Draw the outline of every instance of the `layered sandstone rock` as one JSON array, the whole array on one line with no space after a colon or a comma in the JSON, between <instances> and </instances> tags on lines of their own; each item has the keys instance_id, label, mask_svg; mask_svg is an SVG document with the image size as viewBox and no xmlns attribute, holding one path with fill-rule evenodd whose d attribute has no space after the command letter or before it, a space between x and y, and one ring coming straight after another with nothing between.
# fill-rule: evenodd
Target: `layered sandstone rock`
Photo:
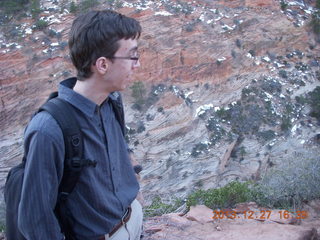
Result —
<instances>
[{"instance_id":1,"label":"layered sandstone rock","mask_svg":"<svg viewBox=\"0 0 320 240\"><path fill-rule=\"evenodd\" d=\"M316 212L318 207L312 208L309 207L306 211L310 214L308 218L298 221L292 221L297 218L292 216L288 219L283 219L279 213L285 210L275 210L261 209L251 203L245 203L235 209L229 210L237 213L234 219L228 219L225 217L216 220L212 219L214 215L213 210L203 206L192 207L190 211L185 215L174 213L148 219L144 225L144 239L151 240L178 240L186 238L192 240L207 240L222 239L226 240L253 239L265 240L269 239L290 240L312 239L313 240L319 239L320 221L319 216ZM272 215L264 220L259 219L263 211L270 211ZM253 219L246 218L243 212L254 212ZM314 201L311 205L319 205L319 201ZM240 207L243 211L239 211Z\"/></svg>"},{"instance_id":2,"label":"layered sandstone rock","mask_svg":"<svg viewBox=\"0 0 320 240\"><path fill-rule=\"evenodd\" d=\"M252 82L260 80L264 76L276 79L282 84L282 93L289 100L313 90L320 83L316 73L319 69L319 47L309 26L314 1L304 1L304 4L291 0L287 11L280 11L280 1L275 0L261 1L241 0L229 1L224 0L214 1L200 0L202 1L155 1L147 5L139 1L128 1L119 11L140 20L143 27L143 33L140 40L141 58L141 67L136 76L136 80L143 82L151 96L157 95L158 100L141 112L131 108L135 100L131 96L131 90L124 92L126 115L128 127L137 130L142 124L146 129L131 136L130 146L134 149L137 159L144 167L142 174L142 189L149 203L157 193L166 198L176 195L183 198L195 189L219 187L233 180L259 179L269 167L269 163L278 164L284 159L295 157L297 152L305 151L314 157L319 149L312 141L319 128L315 119L309 118L305 111L303 119L293 118L292 122L297 128L286 136L282 135L265 143L261 143L253 136L246 137L241 144L246 147L246 155L242 160L229 157L234 146L227 141L218 142L195 157L191 156L192 151L197 144L207 145L211 135L206 126L207 122L199 117L199 109L225 107L241 98L242 90ZM64 11L42 13L49 23L49 27L43 31L34 31L29 34L32 23L31 17L22 20L26 25L21 25L23 38L15 45L1 38L0 65L0 139L0 186L3 186L8 169L20 161L22 154L22 142L23 130L35 110L43 103L50 92L56 90L59 82L64 78L75 74L68 56L67 43L68 33L74 16ZM280 70L290 73L303 80L305 85L298 86L290 80L279 77ZM155 93L151 93L151 87L159 87L159 83L163 85ZM299 125L300 120L307 123L303 128ZM280 123L272 129L278 132Z\"/></svg>"}]
</instances>

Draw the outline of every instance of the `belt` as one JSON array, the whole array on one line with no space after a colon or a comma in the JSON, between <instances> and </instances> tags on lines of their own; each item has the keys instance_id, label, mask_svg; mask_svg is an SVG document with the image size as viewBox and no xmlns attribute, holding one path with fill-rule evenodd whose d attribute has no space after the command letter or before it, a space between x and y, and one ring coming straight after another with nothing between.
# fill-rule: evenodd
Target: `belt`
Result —
<instances>
[{"instance_id":1,"label":"belt","mask_svg":"<svg viewBox=\"0 0 320 240\"><path fill-rule=\"evenodd\" d=\"M132 210L133 209L129 206L127 210L121 219L121 221L115 225L111 231L109 233L109 237L110 237L115 233L124 225L128 222L131 216ZM105 240L105 236L102 236L97 239L99 240Z\"/></svg>"}]
</instances>

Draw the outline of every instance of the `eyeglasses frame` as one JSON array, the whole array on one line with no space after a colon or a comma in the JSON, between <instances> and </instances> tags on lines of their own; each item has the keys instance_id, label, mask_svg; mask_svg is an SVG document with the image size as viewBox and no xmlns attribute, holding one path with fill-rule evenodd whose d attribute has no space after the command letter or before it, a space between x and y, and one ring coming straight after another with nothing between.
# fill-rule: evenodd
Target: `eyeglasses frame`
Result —
<instances>
[{"instance_id":1,"label":"eyeglasses frame","mask_svg":"<svg viewBox=\"0 0 320 240\"><path fill-rule=\"evenodd\" d=\"M140 57L140 55L139 55L135 57L129 57L119 56L107 57L110 59L124 59L136 61L135 63L136 65Z\"/></svg>"}]
</instances>

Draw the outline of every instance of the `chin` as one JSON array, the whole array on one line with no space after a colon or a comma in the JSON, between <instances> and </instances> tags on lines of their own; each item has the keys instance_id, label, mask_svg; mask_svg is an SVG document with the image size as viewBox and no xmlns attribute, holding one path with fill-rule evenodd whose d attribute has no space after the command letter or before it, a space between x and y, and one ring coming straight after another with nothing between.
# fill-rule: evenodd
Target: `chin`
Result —
<instances>
[{"instance_id":1,"label":"chin","mask_svg":"<svg viewBox=\"0 0 320 240\"><path fill-rule=\"evenodd\" d=\"M119 87L117 91L121 91L125 90L128 86L127 83L126 85L123 85Z\"/></svg>"}]
</instances>

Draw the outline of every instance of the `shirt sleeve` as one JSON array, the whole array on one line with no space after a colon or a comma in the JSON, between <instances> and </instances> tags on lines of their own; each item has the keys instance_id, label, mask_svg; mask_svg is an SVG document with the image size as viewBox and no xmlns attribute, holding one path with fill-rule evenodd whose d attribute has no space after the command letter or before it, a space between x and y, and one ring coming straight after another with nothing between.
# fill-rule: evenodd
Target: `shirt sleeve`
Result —
<instances>
[{"instance_id":1,"label":"shirt sleeve","mask_svg":"<svg viewBox=\"0 0 320 240\"><path fill-rule=\"evenodd\" d=\"M63 239L59 224L54 212L55 205L57 200L59 182L61 181L63 172L64 150L64 146L62 133L60 129L55 128L55 135L62 137L61 142L57 141L57 136L52 138L48 133L54 130L49 128L45 131L37 130L27 131L25 139L26 163L22 189L21 200L18 212L18 224L20 232L24 235L27 240L42 240L44 239L59 240Z\"/></svg>"}]
</instances>

